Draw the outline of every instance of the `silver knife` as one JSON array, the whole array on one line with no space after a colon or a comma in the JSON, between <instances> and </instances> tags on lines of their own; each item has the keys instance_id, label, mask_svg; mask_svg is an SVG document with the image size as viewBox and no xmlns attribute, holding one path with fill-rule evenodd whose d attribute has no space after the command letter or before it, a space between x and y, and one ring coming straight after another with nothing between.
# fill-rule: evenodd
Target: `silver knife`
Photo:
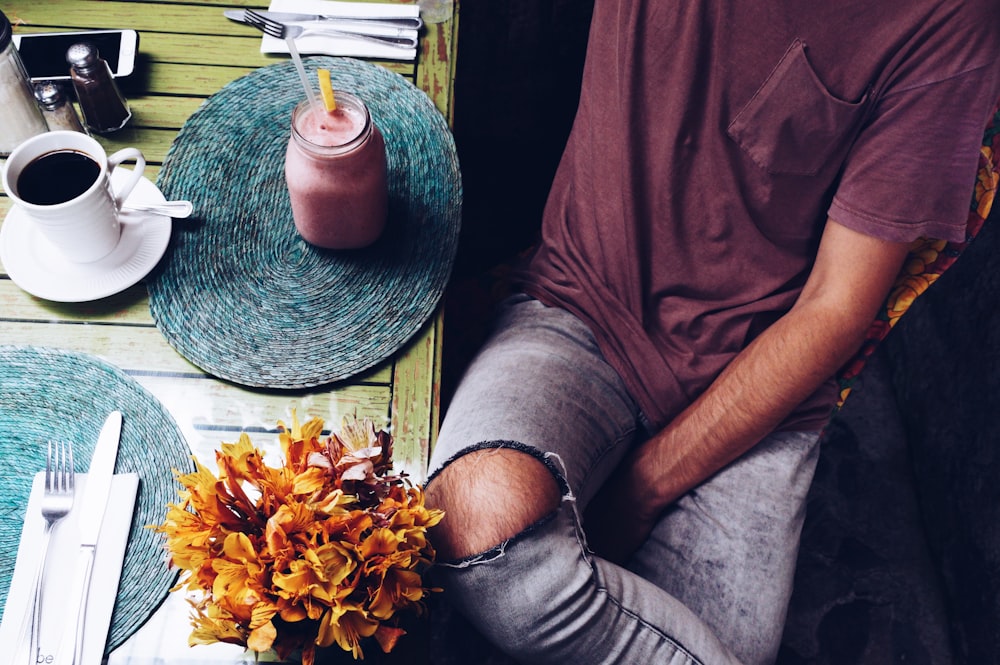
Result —
<instances>
[{"instance_id":1,"label":"silver knife","mask_svg":"<svg viewBox=\"0 0 1000 665\"><path fill-rule=\"evenodd\" d=\"M418 30L424 25L421 17L391 17L335 15L264 11L258 11L258 13L268 18L281 22L359 22L370 25L383 24L388 26L412 30Z\"/></svg>"},{"instance_id":2,"label":"silver knife","mask_svg":"<svg viewBox=\"0 0 1000 665\"><path fill-rule=\"evenodd\" d=\"M120 411L112 411L103 426L93 453L79 510L80 549L76 588L81 589L77 605L78 610L75 634L72 651L73 665L81 665L87 605L96 549L107 505L118 452L122 425L122 415Z\"/></svg>"},{"instance_id":3,"label":"silver knife","mask_svg":"<svg viewBox=\"0 0 1000 665\"><path fill-rule=\"evenodd\" d=\"M419 30L423 25L422 19L418 17L388 17L342 16L265 11L257 10L256 13L273 20L283 23L316 23L312 28L321 29L323 24L329 24L331 28L346 31L366 31L378 28L385 30L399 30L399 33L384 32L387 36L407 36L415 30ZM243 10L225 10L223 15L234 21L246 23ZM382 35L380 30L377 34Z\"/></svg>"}]
</instances>

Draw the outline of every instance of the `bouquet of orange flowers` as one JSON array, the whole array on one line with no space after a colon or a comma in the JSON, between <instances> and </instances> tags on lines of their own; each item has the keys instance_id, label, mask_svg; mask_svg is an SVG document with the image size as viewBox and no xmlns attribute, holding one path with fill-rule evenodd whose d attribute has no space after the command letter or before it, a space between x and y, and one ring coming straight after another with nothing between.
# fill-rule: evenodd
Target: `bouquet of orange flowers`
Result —
<instances>
[{"instance_id":1,"label":"bouquet of orange flowers","mask_svg":"<svg viewBox=\"0 0 1000 665\"><path fill-rule=\"evenodd\" d=\"M376 430L371 421L345 417L340 432L322 439L323 421L315 418L300 426L293 413L291 430L279 421L279 437L285 461L281 467L268 466L245 432L236 444L223 444L216 454L219 477L196 461L194 473L178 474L181 502L169 505L164 523L156 528L165 535L172 563L182 571L176 589L194 591L191 645L224 642L242 645L258 653L273 649L281 659L300 648L304 665L313 664L316 647L336 645L362 659L361 639L371 637L388 653L404 632L393 619L400 609L423 610L422 598L431 590L424 587L421 574L436 554L425 533L442 518L443 512L425 508L422 491L401 474L392 474L390 435Z\"/></svg>"}]
</instances>

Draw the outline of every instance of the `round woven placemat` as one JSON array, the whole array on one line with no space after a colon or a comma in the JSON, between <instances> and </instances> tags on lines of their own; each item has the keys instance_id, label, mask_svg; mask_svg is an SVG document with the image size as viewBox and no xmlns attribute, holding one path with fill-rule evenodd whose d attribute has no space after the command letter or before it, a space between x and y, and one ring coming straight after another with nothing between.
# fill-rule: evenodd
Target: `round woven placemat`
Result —
<instances>
[{"instance_id":1,"label":"round woven placemat","mask_svg":"<svg viewBox=\"0 0 1000 665\"><path fill-rule=\"evenodd\" d=\"M370 64L345 58L319 57L304 61L312 82L318 67L328 68L335 88L352 91L364 101L385 138L389 175L390 216L384 235L367 249L346 251L323 250L306 243L295 230L283 171L292 110L305 94L291 62L264 67L230 83L209 99L188 119L168 152L157 183L168 199L190 199L194 204L194 216L175 225L167 257L147 280L152 315L167 340L181 355L211 374L246 386L291 389L312 387L345 379L390 357L414 335L434 312L448 279L456 252L461 213L461 179L453 140L444 118L425 94L397 74Z\"/></svg>"},{"instance_id":2,"label":"round woven placemat","mask_svg":"<svg viewBox=\"0 0 1000 665\"><path fill-rule=\"evenodd\" d=\"M106 651L111 652L137 630L161 604L176 579L176 572L167 567L162 537L145 526L162 523L168 503L179 500L171 469L193 470L189 448L175 422L154 396L121 370L93 356L35 347L0 346L0 561L8 562L0 568L0 609L6 602L33 476L45 468L44 447L48 440L60 439L73 442L75 471L86 473L100 429L108 413L118 408L124 415L116 473L138 472L140 478L139 491Z\"/></svg>"}]
</instances>

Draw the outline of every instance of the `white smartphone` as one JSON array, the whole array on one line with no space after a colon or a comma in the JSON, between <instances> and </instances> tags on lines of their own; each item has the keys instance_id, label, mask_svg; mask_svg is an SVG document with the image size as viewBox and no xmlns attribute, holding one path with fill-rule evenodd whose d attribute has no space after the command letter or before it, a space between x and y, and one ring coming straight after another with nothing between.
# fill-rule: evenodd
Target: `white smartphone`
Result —
<instances>
[{"instance_id":1,"label":"white smartphone","mask_svg":"<svg viewBox=\"0 0 1000 665\"><path fill-rule=\"evenodd\" d=\"M32 80L69 80L69 66L66 60L66 53L71 45L84 41L91 42L97 47L102 58L108 62L114 77L124 77L130 75L134 70L139 40L138 32L134 30L89 30L91 31L16 34L12 36L14 44Z\"/></svg>"}]
</instances>

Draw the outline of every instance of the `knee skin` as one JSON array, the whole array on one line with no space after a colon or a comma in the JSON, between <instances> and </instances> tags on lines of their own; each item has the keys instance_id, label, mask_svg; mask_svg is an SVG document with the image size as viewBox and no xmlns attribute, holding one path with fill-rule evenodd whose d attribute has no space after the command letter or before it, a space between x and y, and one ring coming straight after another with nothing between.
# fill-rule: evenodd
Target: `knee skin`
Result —
<instances>
[{"instance_id":1,"label":"knee skin","mask_svg":"<svg viewBox=\"0 0 1000 665\"><path fill-rule=\"evenodd\" d=\"M559 486L551 472L537 457L515 449L499 447L473 450L454 460L440 472L426 488L425 496L428 507L443 509L447 515L434 530L433 537L436 549L443 560L458 560L484 552L510 539L557 509L561 499Z\"/></svg>"}]
</instances>

